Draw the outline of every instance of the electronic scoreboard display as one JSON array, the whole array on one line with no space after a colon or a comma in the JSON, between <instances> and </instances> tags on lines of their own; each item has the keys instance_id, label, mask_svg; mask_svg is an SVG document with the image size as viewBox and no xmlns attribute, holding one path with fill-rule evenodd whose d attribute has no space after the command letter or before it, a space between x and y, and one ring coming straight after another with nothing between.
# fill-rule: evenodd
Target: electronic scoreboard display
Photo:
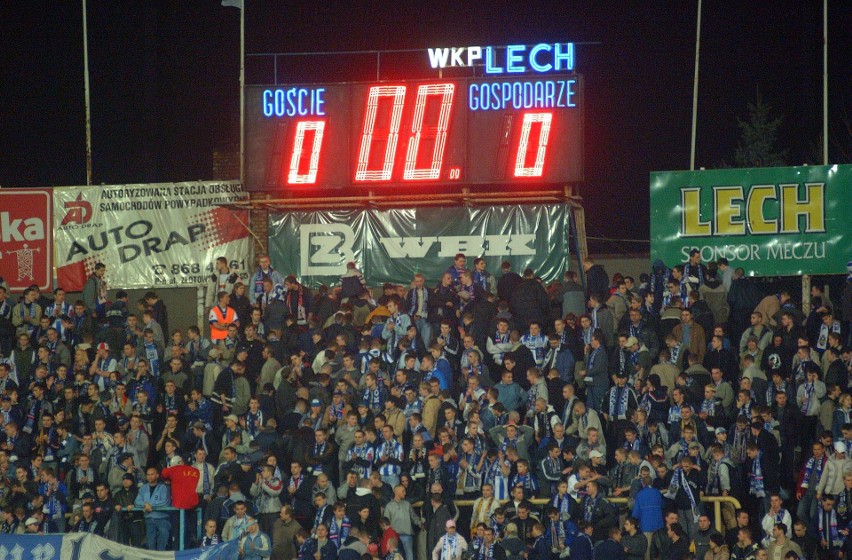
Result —
<instances>
[{"instance_id":1,"label":"electronic scoreboard display","mask_svg":"<svg viewBox=\"0 0 852 560\"><path fill-rule=\"evenodd\" d=\"M573 74L456 79L246 87L246 190L395 187L395 192L429 185L550 184L578 182L583 180L583 99L582 76Z\"/></svg>"}]
</instances>

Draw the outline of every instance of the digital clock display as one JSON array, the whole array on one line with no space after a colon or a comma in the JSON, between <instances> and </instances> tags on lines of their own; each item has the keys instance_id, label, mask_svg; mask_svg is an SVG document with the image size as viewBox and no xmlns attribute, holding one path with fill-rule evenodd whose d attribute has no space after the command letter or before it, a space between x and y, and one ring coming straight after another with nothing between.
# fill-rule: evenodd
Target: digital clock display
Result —
<instances>
[{"instance_id":1,"label":"digital clock display","mask_svg":"<svg viewBox=\"0 0 852 560\"><path fill-rule=\"evenodd\" d=\"M582 151L583 109L581 75L563 75L519 77L299 85L271 87L255 86L246 87L246 189L255 191L306 188L394 187L411 188L421 185L551 184L577 182L583 179Z\"/></svg>"}]
</instances>

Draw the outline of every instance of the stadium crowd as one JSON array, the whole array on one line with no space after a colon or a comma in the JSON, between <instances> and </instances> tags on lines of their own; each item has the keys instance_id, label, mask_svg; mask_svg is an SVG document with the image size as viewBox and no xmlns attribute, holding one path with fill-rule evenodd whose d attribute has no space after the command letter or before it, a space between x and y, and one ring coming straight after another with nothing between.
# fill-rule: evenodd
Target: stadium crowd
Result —
<instances>
[{"instance_id":1,"label":"stadium crowd","mask_svg":"<svg viewBox=\"0 0 852 560\"><path fill-rule=\"evenodd\" d=\"M209 328L169 329L168 309L154 291L132 304L123 290L109 294L103 264L96 265L79 301L68 301L60 287L49 298L33 286L16 298L0 286L0 497L2 533L92 532L126 544L162 550L178 546L177 510L187 510L186 542L199 547L239 538L242 557L284 560L508 560L591 559L668 560L839 559L852 550L852 354L848 329L852 313L852 272L836 306L815 284L806 316L788 292L762 294L752 279L723 260L705 265L695 251L687 262L670 268L660 261L638 279L607 272L588 258L583 263L585 283L572 271L548 286L529 269L518 275L506 261L498 276L486 270L485 260L459 254L433 289L419 273L405 286L386 284L374 295L353 262L336 287L313 290L273 268L267 255L244 283L221 257L207 287ZM718 533L703 497L734 496L743 507L721 504L725 531ZM194 523L203 523L203 539L196 541Z\"/></svg>"}]
</instances>

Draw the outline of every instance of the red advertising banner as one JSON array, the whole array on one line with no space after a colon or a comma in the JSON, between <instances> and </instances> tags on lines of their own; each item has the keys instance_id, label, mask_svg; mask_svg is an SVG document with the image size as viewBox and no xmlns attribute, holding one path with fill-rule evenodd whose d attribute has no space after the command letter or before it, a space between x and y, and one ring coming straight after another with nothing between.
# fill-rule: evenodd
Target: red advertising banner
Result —
<instances>
[{"instance_id":1,"label":"red advertising banner","mask_svg":"<svg viewBox=\"0 0 852 560\"><path fill-rule=\"evenodd\" d=\"M12 291L20 291L34 284L42 290L50 290L52 286L53 257L52 252L52 191L43 189L0 189L0 275Z\"/></svg>"}]
</instances>

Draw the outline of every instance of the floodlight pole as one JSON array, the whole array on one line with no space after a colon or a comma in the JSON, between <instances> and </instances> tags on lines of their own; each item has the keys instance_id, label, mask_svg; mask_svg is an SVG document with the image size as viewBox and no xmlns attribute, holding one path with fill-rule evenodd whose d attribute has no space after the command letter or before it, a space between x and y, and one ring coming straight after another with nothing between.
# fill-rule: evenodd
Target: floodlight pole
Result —
<instances>
[{"instance_id":1,"label":"floodlight pole","mask_svg":"<svg viewBox=\"0 0 852 560\"><path fill-rule=\"evenodd\" d=\"M245 184L245 14L247 2L243 1L240 11L240 86L240 180L241 184Z\"/></svg>"},{"instance_id":2,"label":"floodlight pole","mask_svg":"<svg viewBox=\"0 0 852 560\"><path fill-rule=\"evenodd\" d=\"M92 185L92 156L91 133L90 94L88 56L87 25L87 0L82 0L83 40L84 80L84 93L85 125L86 143L85 147L86 155L86 185Z\"/></svg>"},{"instance_id":3,"label":"floodlight pole","mask_svg":"<svg viewBox=\"0 0 852 560\"><path fill-rule=\"evenodd\" d=\"M829 165L828 146L828 63L827 59L828 53L828 0L823 0L823 165Z\"/></svg>"},{"instance_id":4,"label":"floodlight pole","mask_svg":"<svg viewBox=\"0 0 852 560\"><path fill-rule=\"evenodd\" d=\"M697 26L696 31L695 54L694 80L693 93L692 121L691 134L690 165L690 170L695 171L695 158L696 136L698 89L699 71L699 59L701 20L702 0L698 0Z\"/></svg>"}]
</instances>

